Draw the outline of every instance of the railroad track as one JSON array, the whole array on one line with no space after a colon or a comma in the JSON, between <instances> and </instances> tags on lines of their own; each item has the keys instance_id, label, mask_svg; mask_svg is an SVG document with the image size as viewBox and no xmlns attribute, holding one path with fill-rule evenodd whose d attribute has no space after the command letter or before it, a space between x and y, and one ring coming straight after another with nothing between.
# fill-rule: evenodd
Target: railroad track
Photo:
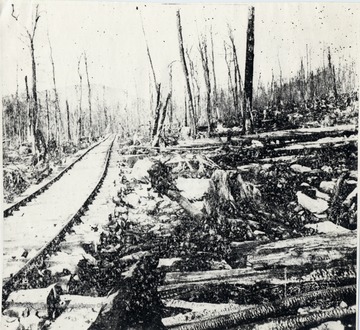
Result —
<instances>
[{"instance_id":1,"label":"railroad track","mask_svg":"<svg viewBox=\"0 0 360 330\"><path fill-rule=\"evenodd\" d=\"M26 204L4 219L3 264L3 286L2 293L3 303L11 292L27 287L29 273L43 263L45 259L50 257L74 225L78 223L97 194L106 176L110 161L111 152L115 138L111 137L92 147L74 163L69 166L61 175L56 177L48 187L27 200Z\"/></svg>"},{"instance_id":2,"label":"railroad track","mask_svg":"<svg viewBox=\"0 0 360 330\"><path fill-rule=\"evenodd\" d=\"M87 154L97 146L108 138L108 137L103 140L95 143L77 158L71 164L67 166L54 177L45 184L40 184L40 187L33 192L17 201L9 206L8 206L3 210L3 214L4 218L10 216L13 212L17 210L21 207L24 206L33 199L45 191L53 184L57 181L66 173L77 163L83 159Z\"/></svg>"}]
</instances>

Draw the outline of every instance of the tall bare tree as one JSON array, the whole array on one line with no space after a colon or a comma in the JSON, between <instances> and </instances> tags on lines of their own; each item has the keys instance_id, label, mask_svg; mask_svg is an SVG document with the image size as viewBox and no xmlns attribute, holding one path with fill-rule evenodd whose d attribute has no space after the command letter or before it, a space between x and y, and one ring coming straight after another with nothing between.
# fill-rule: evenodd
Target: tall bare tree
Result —
<instances>
[{"instance_id":1,"label":"tall bare tree","mask_svg":"<svg viewBox=\"0 0 360 330\"><path fill-rule=\"evenodd\" d=\"M67 137L68 141L71 141L71 137L70 124L70 114L68 100L66 100L66 105L67 121Z\"/></svg>"},{"instance_id":2,"label":"tall bare tree","mask_svg":"<svg viewBox=\"0 0 360 330\"><path fill-rule=\"evenodd\" d=\"M59 99L56 83L55 66L53 58L53 54L52 47L49 35L49 33L47 34L48 38L50 51L50 58L52 66L52 71L53 89L55 100L54 99L55 111L55 120L56 124L55 131L56 141L60 151L61 149L61 131L63 128L62 120L61 115Z\"/></svg>"},{"instance_id":3,"label":"tall bare tree","mask_svg":"<svg viewBox=\"0 0 360 330\"><path fill-rule=\"evenodd\" d=\"M199 49L201 57L202 65L204 73L204 76L206 88L206 109L207 129L207 133L209 137L211 133L211 89L210 76L208 60L207 45L206 41L204 37L202 37L200 42L199 40Z\"/></svg>"},{"instance_id":4,"label":"tall bare tree","mask_svg":"<svg viewBox=\"0 0 360 330\"><path fill-rule=\"evenodd\" d=\"M328 59L329 75L327 76L331 77L332 81L332 86L335 98L337 99L338 95L337 87L336 82L336 78L334 65L332 63L331 58L331 54L330 47L328 47Z\"/></svg>"},{"instance_id":5,"label":"tall bare tree","mask_svg":"<svg viewBox=\"0 0 360 330\"><path fill-rule=\"evenodd\" d=\"M82 76L80 68L81 60L83 54L81 54L78 60L78 66L79 84L79 108L78 127L78 137L79 143L83 133L82 128Z\"/></svg>"},{"instance_id":6,"label":"tall bare tree","mask_svg":"<svg viewBox=\"0 0 360 330\"><path fill-rule=\"evenodd\" d=\"M213 38L212 27L210 31L211 43L211 62L212 66L213 84L213 106L215 109L217 119L221 118L220 117L218 106L218 101L217 84L215 67L214 50L214 45Z\"/></svg>"},{"instance_id":7,"label":"tall bare tree","mask_svg":"<svg viewBox=\"0 0 360 330\"><path fill-rule=\"evenodd\" d=\"M224 51L225 61L227 66L228 72L228 85L229 93L230 91L233 99L235 113L237 113L238 105L238 97L235 90L233 82L231 67L230 59L229 58L228 49L226 43L225 41L224 44Z\"/></svg>"},{"instance_id":8,"label":"tall bare tree","mask_svg":"<svg viewBox=\"0 0 360 330\"><path fill-rule=\"evenodd\" d=\"M231 42L232 53L234 70L234 102L235 110L238 120L239 116L243 119L244 115L243 107L241 103L242 97L242 82L241 77L238 60L236 47L233 35L231 30L229 28L229 38Z\"/></svg>"},{"instance_id":9,"label":"tall bare tree","mask_svg":"<svg viewBox=\"0 0 360 330\"><path fill-rule=\"evenodd\" d=\"M49 144L50 138L50 118L49 103L48 94L48 90L46 90L45 93L46 110L46 114L47 130L47 134L46 138L47 144Z\"/></svg>"},{"instance_id":10,"label":"tall bare tree","mask_svg":"<svg viewBox=\"0 0 360 330\"><path fill-rule=\"evenodd\" d=\"M84 59L86 72L88 88L88 94L89 112L89 131L90 137L92 140L93 136L92 119L92 112L91 93L91 88L89 76L88 69L88 65L86 52L84 52Z\"/></svg>"},{"instance_id":11,"label":"tall bare tree","mask_svg":"<svg viewBox=\"0 0 360 330\"><path fill-rule=\"evenodd\" d=\"M254 50L254 18L255 10L253 6L249 7L248 16L247 41L246 55L245 72L244 96L243 105L244 112L243 121L243 131L246 133L253 133L253 124L251 121L251 117L253 97L253 84Z\"/></svg>"},{"instance_id":12,"label":"tall bare tree","mask_svg":"<svg viewBox=\"0 0 360 330\"><path fill-rule=\"evenodd\" d=\"M189 102L190 115L191 127L190 126L192 138L193 137L195 137L197 133L197 128L195 122L195 116L193 100L188 69L185 57L184 47L183 43L182 28L181 23L180 10L177 10L177 20L178 34L179 44L180 56L182 64L185 77L188 96Z\"/></svg>"},{"instance_id":13,"label":"tall bare tree","mask_svg":"<svg viewBox=\"0 0 360 330\"><path fill-rule=\"evenodd\" d=\"M36 127L38 111L37 81L37 76L35 54L35 45L34 41L36 35L37 25L40 18L39 9L39 5L36 5L35 14L32 23L32 28L30 29L24 27L28 40L28 45L30 49L32 68L32 98L28 97L29 107L29 118L28 137L31 142L32 146L32 150L33 154L37 153L38 154L42 151L37 147L40 146L40 142L37 137L40 134L36 134L37 127ZM17 22L19 15L16 16L15 13L14 4L12 4L12 11L11 15ZM26 83L27 85L27 78Z\"/></svg>"}]
</instances>

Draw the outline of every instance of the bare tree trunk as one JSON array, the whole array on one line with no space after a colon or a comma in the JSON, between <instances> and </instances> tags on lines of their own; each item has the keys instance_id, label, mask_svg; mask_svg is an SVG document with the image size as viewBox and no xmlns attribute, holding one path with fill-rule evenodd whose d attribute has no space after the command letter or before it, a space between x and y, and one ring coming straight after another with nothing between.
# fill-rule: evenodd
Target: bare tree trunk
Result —
<instances>
[{"instance_id":1,"label":"bare tree trunk","mask_svg":"<svg viewBox=\"0 0 360 330\"><path fill-rule=\"evenodd\" d=\"M187 127L188 125L188 117L187 113L188 113L187 97L185 97L184 102L185 113L184 116L184 126Z\"/></svg>"},{"instance_id":2,"label":"bare tree trunk","mask_svg":"<svg viewBox=\"0 0 360 330\"><path fill-rule=\"evenodd\" d=\"M191 88L190 86L190 82L188 70L185 57L183 42L182 30L181 23L180 10L177 10L177 18L178 34L179 44L180 56L182 64L185 77L188 96L189 100L189 104L191 116L190 115L191 125L191 134L193 138L195 138L197 133L197 129L195 121L195 116L194 107Z\"/></svg>"},{"instance_id":3,"label":"bare tree trunk","mask_svg":"<svg viewBox=\"0 0 360 330\"><path fill-rule=\"evenodd\" d=\"M228 59L227 48L225 43L224 41L225 60L227 65L228 71L228 80L229 90L233 96L234 108L235 113L237 112L238 104L238 98L233 84L231 71L231 67L230 63Z\"/></svg>"},{"instance_id":4,"label":"bare tree trunk","mask_svg":"<svg viewBox=\"0 0 360 330\"><path fill-rule=\"evenodd\" d=\"M244 109L241 104L242 94L241 96L242 87L242 83L241 78L238 61L236 48L233 36L230 30L230 35L229 35L232 46L233 55L234 71L234 97L236 100L236 106L235 111L238 116L239 112L242 119L243 121L244 115Z\"/></svg>"},{"instance_id":5,"label":"bare tree trunk","mask_svg":"<svg viewBox=\"0 0 360 330\"><path fill-rule=\"evenodd\" d=\"M32 112L31 135L33 152L35 155L36 151L36 140L35 136L37 115L38 109L37 89L36 70L35 55L35 51L33 41L31 41L31 47L32 67L32 97L33 103Z\"/></svg>"},{"instance_id":6,"label":"bare tree trunk","mask_svg":"<svg viewBox=\"0 0 360 330\"><path fill-rule=\"evenodd\" d=\"M16 114L18 117L18 130L19 146L21 146L22 142L22 122L21 117L22 119L21 112L21 111L19 103L19 95L18 91L19 87L18 82L18 66L17 64L16 82Z\"/></svg>"},{"instance_id":7,"label":"bare tree trunk","mask_svg":"<svg viewBox=\"0 0 360 330\"><path fill-rule=\"evenodd\" d=\"M151 56L146 36L145 31L142 20L141 20L143 32L147 50L147 55L149 60L150 66L153 76L155 91L156 99L156 103L154 115L154 124L153 124L151 137L153 140L158 130L159 121L160 115L160 111L162 106L161 99L161 84L157 84L156 76Z\"/></svg>"},{"instance_id":8,"label":"bare tree trunk","mask_svg":"<svg viewBox=\"0 0 360 330\"><path fill-rule=\"evenodd\" d=\"M66 100L66 104L67 118L67 129L68 141L71 141L71 137L70 124L70 116L69 107L68 100Z\"/></svg>"},{"instance_id":9,"label":"bare tree trunk","mask_svg":"<svg viewBox=\"0 0 360 330\"><path fill-rule=\"evenodd\" d=\"M48 92L46 89L46 99L45 97L46 105L46 111L47 127L47 136L46 140L48 145L49 145L50 137L50 120L49 109L48 96Z\"/></svg>"},{"instance_id":10,"label":"bare tree trunk","mask_svg":"<svg viewBox=\"0 0 360 330\"><path fill-rule=\"evenodd\" d=\"M201 57L204 74L207 96L206 100L207 100L206 112L207 124L208 128L207 129L207 133L208 137L210 136L211 132L211 91L210 76L208 62L208 58L206 40L204 39L200 42L199 40L199 49Z\"/></svg>"},{"instance_id":11,"label":"bare tree trunk","mask_svg":"<svg viewBox=\"0 0 360 330\"><path fill-rule=\"evenodd\" d=\"M166 110L168 106L169 101L171 97L171 92L169 92L164 105L161 110L159 122L157 131L153 139L152 144L153 147L158 147L160 141L160 137L162 133L165 120L166 116Z\"/></svg>"},{"instance_id":12,"label":"bare tree trunk","mask_svg":"<svg viewBox=\"0 0 360 330\"><path fill-rule=\"evenodd\" d=\"M173 122L173 101L171 97L169 107L169 126L170 130L171 130ZM173 91L173 83L172 70L172 66L170 66L169 76L170 80L170 93L174 92Z\"/></svg>"},{"instance_id":13,"label":"bare tree trunk","mask_svg":"<svg viewBox=\"0 0 360 330\"><path fill-rule=\"evenodd\" d=\"M199 119L201 109L200 108L200 89L198 81L196 77L197 76L197 72L195 70L194 64L189 54L188 49L186 49L185 52L188 60L189 68L189 76L193 92L192 94L193 98L194 112L194 122L197 127L198 121L198 117ZM195 90L195 86L196 88L196 93Z\"/></svg>"},{"instance_id":14,"label":"bare tree trunk","mask_svg":"<svg viewBox=\"0 0 360 330\"><path fill-rule=\"evenodd\" d=\"M88 70L87 58L86 53L84 53L84 57L86 73L87 77L88 90L88 94L89 112L89 131L90 137L92 140L93 136L92 121L92 116L91 99L91 89L89 77Z\"/></svg>"},{"instance_id":15,"label":"bare tree trunk","mask_svg":"<svg viewBox=\"0 0 360 330\"><path fill-rule=\"evenodd\" d=\"M39 145L36 132L36 127L38 107L37 90L36 70L35 53L34 41L38 20L40 19L39 10L39 5L36 5L36 9L35 16L31 31L25 28L29 41L29 45L31 57L32 69L32 99L30 98L29 93L27 81L27 75L25 79L27 94L27 98L29 109L29 113L28 140L30 140L32 145L32 153L35 155L38 150L38 154L41 151L36 149ZM14 16L14 5L12 5L13 11L11 16L18 22L18 16Z\"/></svg>"},{"instance_id":16,"label":"bare tree trunk","mask_svg":"<svg viewBox=\"0 0 360 330\"><path fill-rule=\"evenodd\" d=\"M213 39L212 28L210 32L211 38L211 59L213 78L213 105L215 109L216 117L218 120L220 117L218 106L217 84L216 79L216 74L214 60L214 46Z\"/></svg>"},{"instance_id":17,"label":"bare tree trunk","mask_svg":"<svg viewBox=\"0 0 360 330\"><path fill-rule=\"evenodd\" d=\"M332 79L333 90L335 98L336 100L338 96L337 88L336 83L336 81L335 70L331 60L331 54L330 47L328 47L328 61L329 73L328 77L331 77Z\"/></svg>"},{"instance_id":18,"label":"bare tree trunk","mask_svg":"<svg viewBox=\"0 0 360 330\"><path fill-rule=\"evenodd\" d=\"M248 18L247 41L246 57L245 72L244 97L243 107L244 111L243 122L243 131L246 133L253 133L253 126L250 119L250 112L252 111L253 81L253 76L254 54L254 7L249 8ZM249 122L249 124L246 123Z\"/></svg>"},{"instance_id":19,"label":"bare tree trunk","mask_svg":"<svg viewBox=\"0 0 360 330\"><path fill-rule=\"evenodd\" d=\"M62 144L61 137L61 127L63 130L59 100L56 84L55 66L52 53L52 46L50 40L49 34L48 33L48 37L50 52L50 58L52 66L52 70L53 88L55 99L55 114L56 128L55 126L56 132L56 141L58 149L59 150L61 151L61 142Z\"/></svg>"},{"instance_id":20,"label":"bare tree trunk","mask_svg":"<svg viewBox=\"0 0 360 330\"><path fill-rule=\"evenodd\" d=\"M154 138L158 129L159 120L160 116L160 111L162 106L161 97L161 84L157 84L156 99L156 106L154 114L154 121L152 131L152 136L150 137Z\"/></svg>"},{"instance_id":21,"label":"bare tree trunk","mask_svg":"<svg viewBox=\"0 0 360 330\"><path fill-rule=\"evenodd\" d=\"M35 147L34 144L34 137L32 133L33 132L32 125L33 121L32 116L33 118L32 104L31 106L32 101L31 97L30 97L28 85L27 76L25 76L26 95L26 99L28 104L28 113L27 132L27 140L32 144L33 152Z\"/></svg>"},{"instance_id":22,"label":"bare tree trunk","mask_svg":"<svg viewBox=\"0 0 360 330\"><path fill-rule=\"evenodd\" d=\"M82 54L81 54L78 61L78 73L80 82L79 83L80 96L79 99L79 110L78 127L78 141L79 143L83 133L82 130L82 77L80 69L80 66Z\"/></svg>"}]
</instances>

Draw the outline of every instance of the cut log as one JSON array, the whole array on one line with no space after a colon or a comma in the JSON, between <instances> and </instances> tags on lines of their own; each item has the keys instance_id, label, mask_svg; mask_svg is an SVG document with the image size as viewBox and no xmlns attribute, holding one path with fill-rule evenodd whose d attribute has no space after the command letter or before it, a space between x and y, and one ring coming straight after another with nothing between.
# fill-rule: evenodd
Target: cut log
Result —
<instances>
[{"instance_id":1,"label":"cut log","mask_svg":"<svg viewBox=\"0 0 360 330\"><path fill-rule=\"evenodd\" d=\"M318 325L322 323L334 320L339 320L351 316L355 317L357 310L356 305L344 308L340 307L324 311L319 311L306 315L288 316L275 319L269 321L261 324L256 324L246 325L241 327L242 330L260 330L283 329L290 329L294 330L307 329ZM338 327L332 329L339 329L344 328L341 323L336 326Z\"/></svg>"},{"instance_id":2,"label":"cut log","mask_svg":"<svg viewBox=\"0 0 360 330\"><path fill-rule=\"evenodd\" d=\"M182 300L172 300L165 300L164 305L168 308L175 308L190 311L186 313L181 313L171 317L163 318L162 321L166 327L173 326L183 324L190 320L194 321L199 320L207 319L210 317L221 314L238 311L242 309L246 309L253 306L245 305L239 305L231 303L227 304L200 303L194 302L190 302Z\"/></svg>"},{"instance_id":3,"label":"cut log","mask_svg":"<svg viewBox=\"0 0 360 330\"><path fill-rule=\"evenodd\" d=\"M264 245L258 246L252 254L248 256L248 262L254 268L265 268L278 266L307 265L321 264L337 260L341 260L352 256L356 253L357 243L357 236L356 231L351 231L347 233L335 235L320 235L291 239L269 243Z\"/></svg>"},{"instance_id":4,"label":"cut log","mask_svg":"<svg viewBox=\"0 0 360 330\"><path fill-rule=\"evenodd\" d=\"M237 288L241 287L243 288L257 286L260 282L263 287L280 286L291 286L301 288L313 287L314 283L327 283L326 286L344 285L356 281L356 267L353 265L330 267L326 268L323 264L323 266L312 270L311 268L305 267L297 267L297 266L281 269L274 269L259 271L248 269L241 269L197 272L167 273L164 282L166 284L159 287L159 292L163 298L180 298L187 295L190 292L194 293L200 291L216 290L217 287L221 288L224 285L236 285ZM256 293L252 292L253 298L256 298Z\"/></svg>"},{"instance_id":5,"label":"cut log","mask_svg":"<svg viewBox=\"0 0 360 330\"><path fill-rule=\"evenodd\" d=\"M186 330L215 329L230 329L237 326L250 323L270 317L275 316L280 316L290 310L309 305L309 304L320 299L350 299L355 301L356 297L356 285L350 285L352 286L347 286L310 292L300 295L275 301L272 303L265 303L255 307L236 312L224 314L201 321L190 322L182 325L168 327L168 329Z\"/></svg>"}]
</instances>

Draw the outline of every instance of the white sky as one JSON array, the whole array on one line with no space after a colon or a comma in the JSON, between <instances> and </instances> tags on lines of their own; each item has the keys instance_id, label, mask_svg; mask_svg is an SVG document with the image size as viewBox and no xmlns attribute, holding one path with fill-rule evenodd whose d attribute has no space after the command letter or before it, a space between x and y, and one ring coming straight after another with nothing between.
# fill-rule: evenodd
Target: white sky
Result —
<instances>
[{"instance_id":1,"label":"white sky","mask_svg":"<svg viewBox=\"0 0 360 330\"><path fill-rule=\"evenodd\" d=\"M149 78L150 70L141 25L140 12L143 19L145 29L158 80L165 86L168 81L168 65L173 61L178 61L173 64L173 80L174 88L183 91L185 87L180 61L176 21L176 9L181 8L184 41L196 62L199 57L197 42L199 34L209 32L211 25L214 36L216 70L219 85L227 85L227 74L223 46L224 40L228 43L228 24L233 28L242 76L245 63L246 30L247 22L247 5L185 4L179 5L145 4L105 2L46 1L40 3L40 18L35 40L38 82L38 90L50 89L52 85L51 65L49 57L48 30L51 40L56 68L57 82L59 88L78 84L77 62L82 50L87 52L91 82L117 88L132 95L139 94L146 99L149 94ZM300 56L306 57L306 43L311 51L312 68L323 64L323 45L332 47L335 66L341 56L357 59L360 25L359 4L307 3L280 3L276 4L258 3L255 7L255 87L260 73L262 82L268 82L271 78L271 69L278 77L280 61L284 78L300 68ZM31 76L31 66L29 49L20 39L27 40L19 36L25 31L21 25L31 28L31 16L34 12L35 2L16 2L15 13L20 16L17 23L11 16L11 2L3 2L1 9L1 65L1 87L3 95L16 92L16 66L19 65L19 87L24 90L24 75ZM200 81L203 81L202 70L199 63Z\"/></svg>"}]
</instances>

